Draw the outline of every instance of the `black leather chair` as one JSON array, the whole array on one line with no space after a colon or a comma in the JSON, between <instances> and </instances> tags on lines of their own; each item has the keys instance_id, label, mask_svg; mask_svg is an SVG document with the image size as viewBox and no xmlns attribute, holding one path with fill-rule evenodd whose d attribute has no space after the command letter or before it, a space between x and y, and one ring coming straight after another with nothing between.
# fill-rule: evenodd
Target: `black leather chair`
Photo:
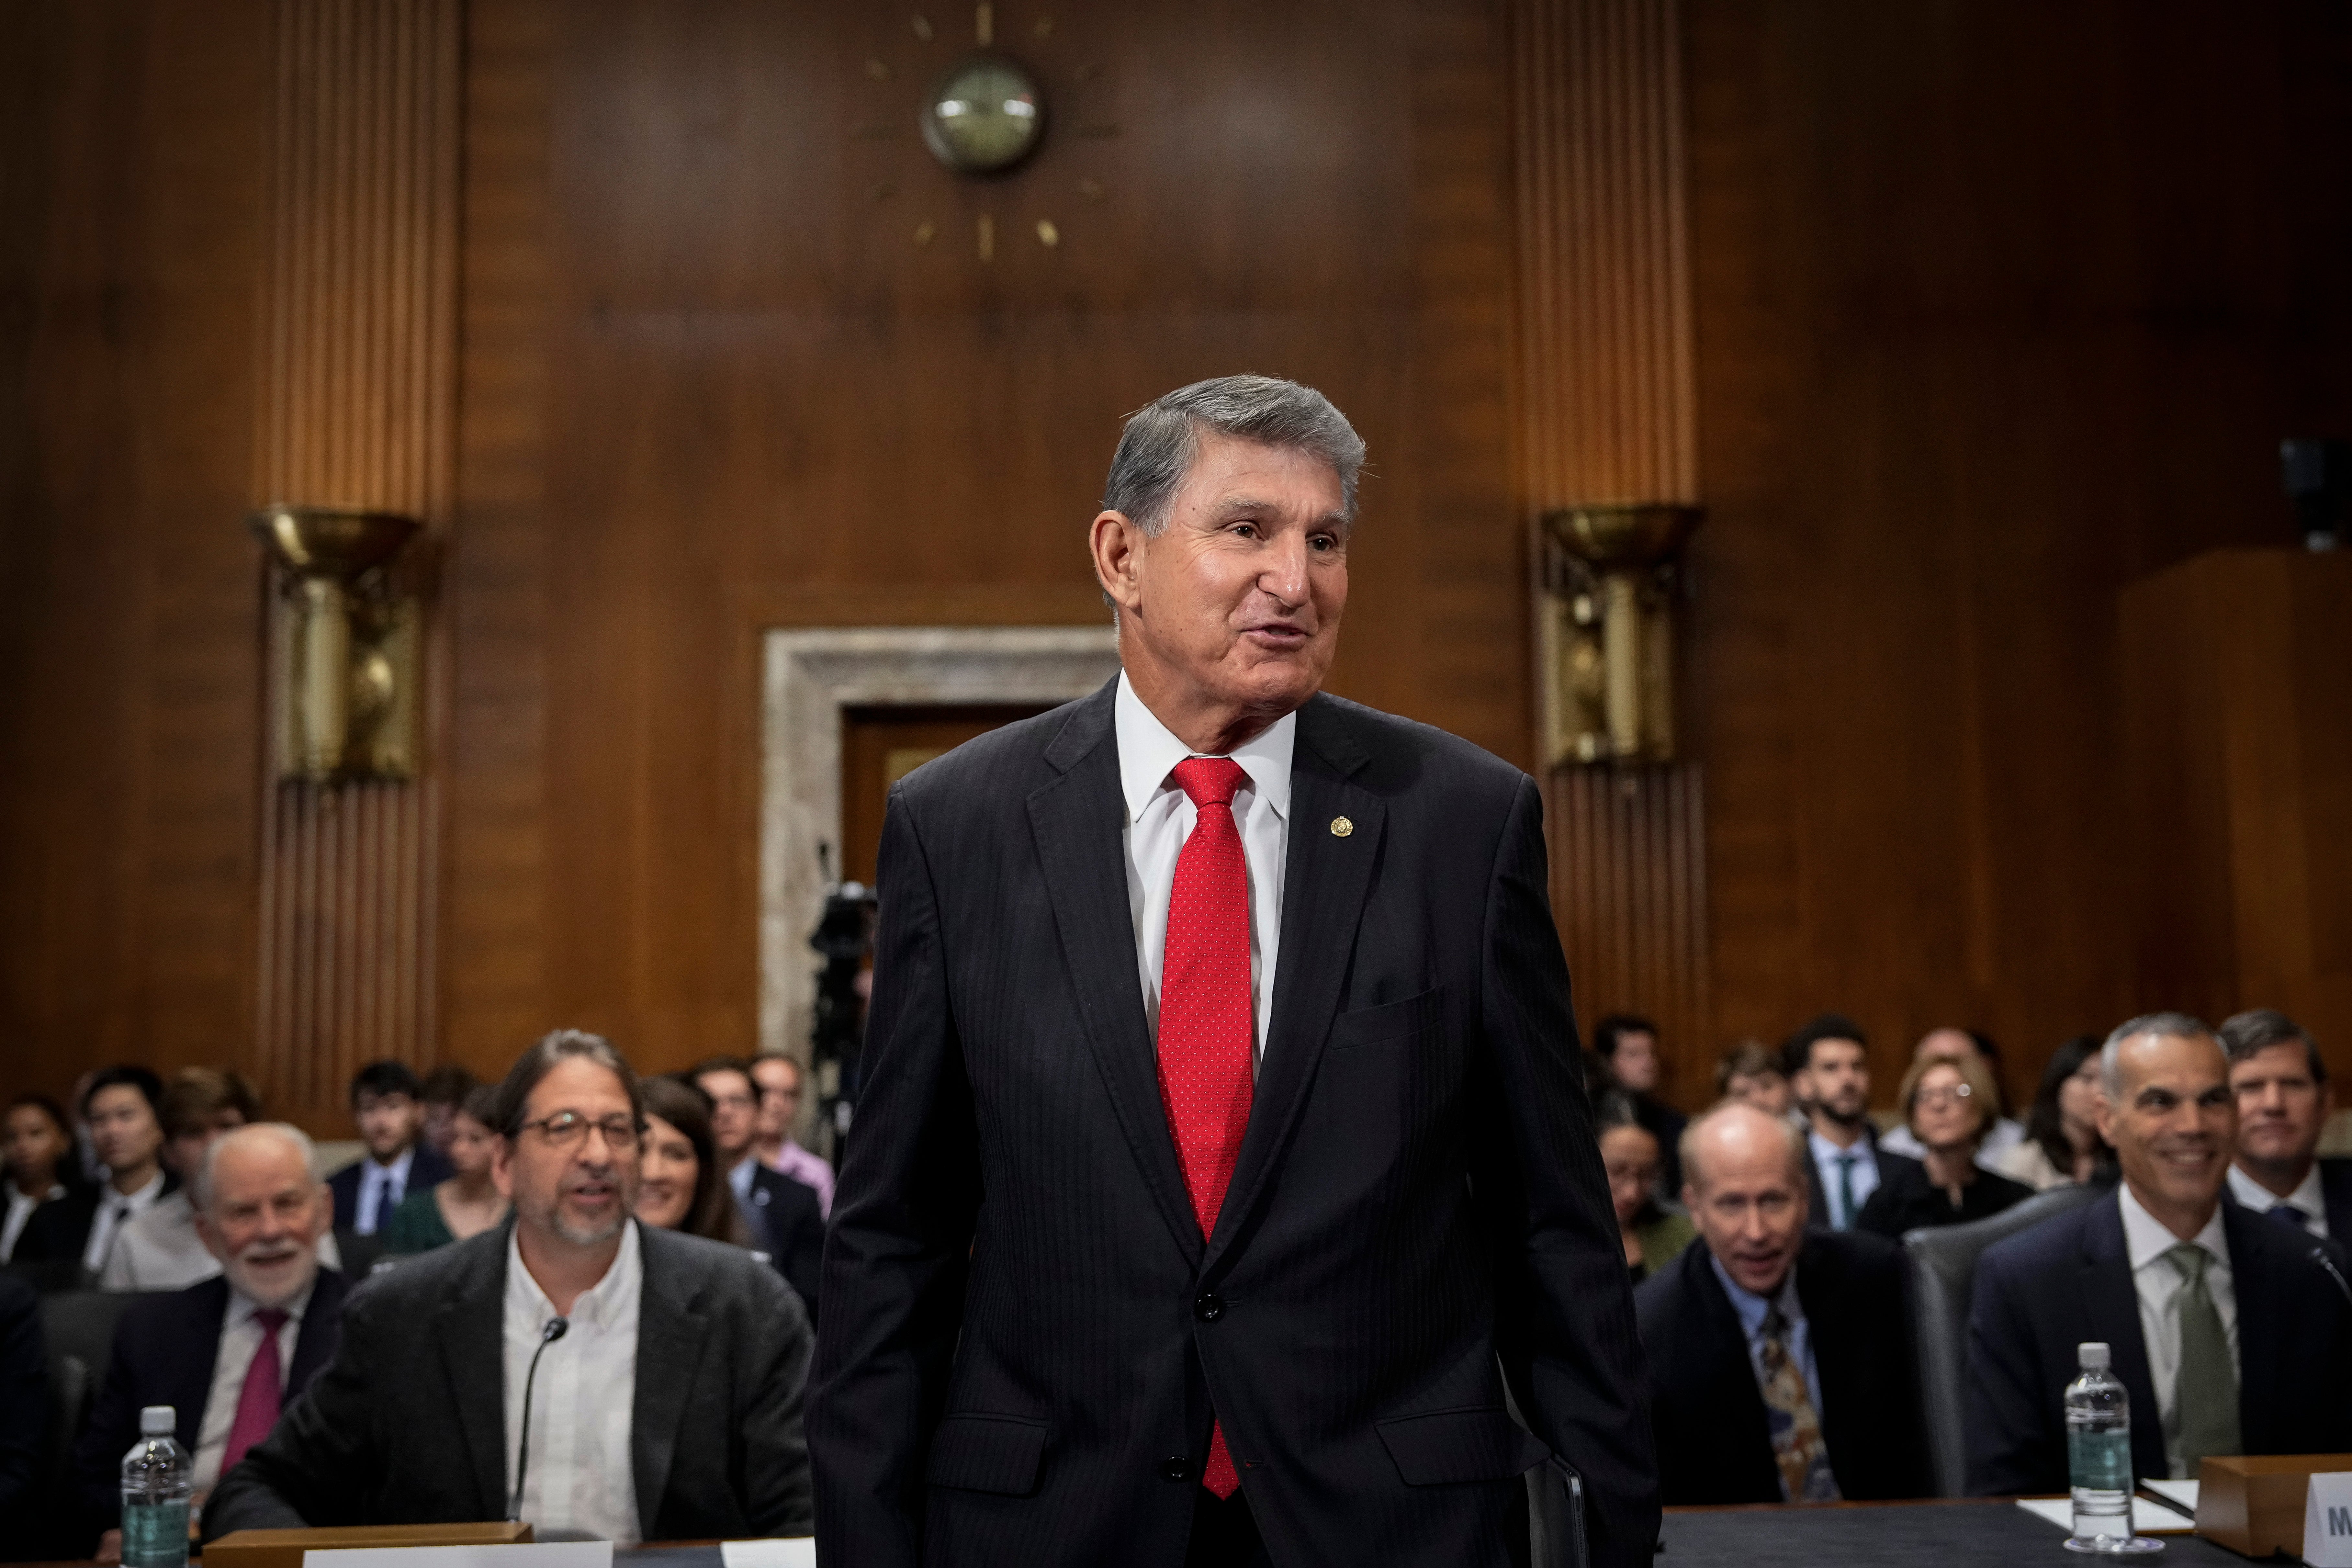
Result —
<instances>
[{"instance_id":1,"label":"black leather chair","mask_svg":"<svg viewBox=\"0 0 2352 1568\"><path fill-rule=\"evenodd\" d=\"M1965 1495L1964 1396L1969 1322L1974 1272L1979 1256L1992 1244L2113 1190L2095 1184L2063 1186L2042 1193L1992 1217L1965 1225L1916 1229L1903 1237L1910 1285L1910 1307L1932 1471L1938 1497L1958 1498Z\"/></svg>"}]
</instances>

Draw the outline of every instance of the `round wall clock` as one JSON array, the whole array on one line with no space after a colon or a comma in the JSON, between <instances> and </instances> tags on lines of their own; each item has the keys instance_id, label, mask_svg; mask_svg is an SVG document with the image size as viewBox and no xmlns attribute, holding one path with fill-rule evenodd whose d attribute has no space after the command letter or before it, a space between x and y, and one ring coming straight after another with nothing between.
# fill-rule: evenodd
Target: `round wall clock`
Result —
<instances>
[{"instance_id":1,"label":"round wall clock","mask_svg":"<svg viewBox=\"0 0 2352 1568\"><path fill-rule=\"evenodd\" d=\"M1043 97L1035 79L1018 63L1003 56L982 52L967 56L950 68L929 94L920 110L920 128L926 146L941 164L959 174L982 174L1009 170L1033 153L1044 136L1045 113Z\"/></svg>"}]
</instances>

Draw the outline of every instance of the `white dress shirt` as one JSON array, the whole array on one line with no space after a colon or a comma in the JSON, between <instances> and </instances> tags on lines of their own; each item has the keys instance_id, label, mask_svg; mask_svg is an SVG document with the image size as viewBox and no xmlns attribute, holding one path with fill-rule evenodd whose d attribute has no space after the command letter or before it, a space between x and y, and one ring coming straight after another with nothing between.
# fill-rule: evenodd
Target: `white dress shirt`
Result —
<instances>
[{"instance_id":1,"label":"white dress shirt","mask_svg":"<svg viewBox=\"0 0 2352 1568\"><path fill-rule=\"evenodd\" d=\"M9 1261L25 1226L35 1210L43 1204L67 1195L67 1190L62 1184L53 1184L46 1194L37 1196L26 1195L11 1182L6 1184L8 1205L5 1222L0 1222L0 1265Z\"/></svg>"},{"instance_id":2,"label":"white dress shirt","mask_svg":"<svg viewBox=\"0 0 2352 1568\"><path fill-rule=\"evenodd\" d=\"M352 1227L357 1235L374 1235L405 1195L415 1148L413 1143L389 1164L379 1164L371 1158L362 1163Z\"/></svg>"},{"instance_id":3,"label":"white dress shirt","mask_svg":"<svg viewBox=\"0 0 2352 1568\"><path fill-rule=\"evenodd\" d=\"M257 1305L232 1287L217 1349L213 1376L194 1458L193 1484L200 1497L218 1481L225 1455L250 1366L263 1342L263 1329L253 1320ZM282 1408L291 1399L290 1374L304 1314L316 1284L283 1309L289 1316L277 1339Z\"/></svg>"},{"instance_id":4,"label":"white dress shirt","mask_svg":"<svg viewBox=\"0 0 2352 1568\"><path fill-rule=\"evenodd\" d=\"M123 1224L153 1205L163 1196L165 1176L160 1169L143 1187L129 1194L120 1193L110 1184L100 1189L99 1204L83 1255L83 1265L93 1275L102 1275L117 1232Z\"/></svg>"},{"instance_id":5,"label":"white dress shirt","mask_svg":"<svg viewBox=\"0 0 2352 1568\"><path fill-rule=\"evenodd\" d=\"M1878 1170L1869 1138L1861 1136L1850 1146L1842 1148L1816 1131L1808 1131L1808 1142L1820 1176L1832 1229L1848 1229L1879 1183ZM1841 1212L1841 1160L1852 1159L1851 1184L1853 1201L1852 1209Z\"/></svg>"},{"instance_id":6,"label":"white dress shirt","mask_svg":"<svg viewBox=\"0 0 2352 1568\"><path fill-rule=\"evenodd\" d=\"M2264 1215L2283 1203L2295 1209L2303 1227L2311 1235L2324 1239L2330 1237L2318 1163L2315 1161L2301 1183L2291 1194L2282 1198L2254 1180L2233 1163L2227 1173L2231 1194L2242 1206Z\"/></svg>"},{"instance_id":7,"label":"white dress shirt","mask_svg":"<svg viewBox=\"0 0 2352 1568\"><path fill-rule=\"evenodd\" d=\"M2193 1473L2175 1453L2177 1387L2181 1358L2179 1296L2187 1281L2165 1254L2182 1240L2142 1206L2126 1182L2118 1188L2118 1200L2151 1382L2154 1385L2172 1479L2193 1479ZM2191 1244L2211 1256L2205 1273L2206 1285L2227 1336L2234 1373L2241 1365L2233 1278L2220 1205Z\"/></svg>"},{"instance_id":8,"label":"white dress shirt","mask_svg":"<svg viewBox=\"0 0 2352 1568\"><path fill-rule=\"evenodd\" d=\"M632 1449L635 1384L643 1276L637 1226L627 1221L614 1260L601 1280L574 1302L566 1336L545 1348L532 1389L531 1454L518 1516L536 1526L537 1539L587 1539L633 1545L641 1540ZM511 1499L523 1419L522 1395L545 1323L559 1314L525 1266L510 1230L503 1318L506 1487Z\"/></svg>"},{"instance_id":9,"label":"white dress shirt","mask_svg":"<svg viewBox=\"0 0 2352 1568\"><path fill-rule=\"evenodd\" d=\"M1137 699L1122 671L1115 697L1115 733L1126 812L1122 843L1148 1026L1156 1041L1161 970L1172 884L1181 847L1192 830L1197 810L1170 775L1174 765L1195 754ZM1270 1022L1278 942L1296 724L1292 712L1229 754L1248 773L1248 784L1234 795L1231 806L1242 841L1249 886L1251 968L1256 1037L1254 1061L1262 1055Z\"/></svg>"}]
</instances>

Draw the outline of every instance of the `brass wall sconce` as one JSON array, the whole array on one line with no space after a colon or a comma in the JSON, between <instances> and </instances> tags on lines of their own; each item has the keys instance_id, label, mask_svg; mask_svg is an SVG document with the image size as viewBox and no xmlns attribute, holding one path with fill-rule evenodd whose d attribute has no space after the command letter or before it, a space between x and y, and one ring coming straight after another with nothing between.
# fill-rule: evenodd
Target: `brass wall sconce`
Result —
<instances>
[{"instance_id":1,"label":"brass wall sconce","mask_svg":"<svg viewBox=\"0 0 2352 1568\"><path fill-rule=\"evenodd\" d=\"M1703 514L1695 507L1658 504L1612 504L1563 509L1544 513L1536 530L1537 637L1542 758L1548 769L1568 763L1632 765L1669 762L1675 756L1674 603L1681 583L1677 555Z\"/></svg>"},{"instance_id":2,"label":"brass wall sconce","mask_svg":"<svg viewBox=\"0 0 2352 1568\"><path fill-rule=\"evenodd\" d=\"M412 778L417 767L421 612L418 598L394 584L388 565L423 526L417 520L397 514L349 509L271 505L250 519L278 571L281 590L273 596L272 728L278 776L321 784Z\"/></svg>"}]
</instances>

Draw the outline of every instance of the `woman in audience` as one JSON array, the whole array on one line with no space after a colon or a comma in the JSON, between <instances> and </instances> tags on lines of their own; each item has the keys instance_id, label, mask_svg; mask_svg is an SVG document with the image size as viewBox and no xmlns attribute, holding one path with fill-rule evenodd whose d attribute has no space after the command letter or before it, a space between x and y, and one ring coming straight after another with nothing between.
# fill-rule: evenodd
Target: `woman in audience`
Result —
<instances>
[{"instance_id":1,"label":"woman in audience","mask_svg":"<svg viewBox=\"0 0 2352 1568\"><path fill-rule=\"evenodd\" d=\"M1785 1117L1790 1114L1794 1095L1781 1055L1752 1038L1742 1041L1726 1053L1718 1067L1716 1084L1718 1100L1737 1100L1773 1115Z\"/></svg>"},{"instance_id":2,"label":"woman in audience","mask_svg":"<svg viewBox=\"0 0 2352 1568\"><path fill-rule=\"evenodd\" d=\"M433 1186L406 1195L383 1228L383 1251L390 1256L430 1251L490 1229L505 1220L509 1205L496 1187L490 1168L497 1142L497 1087L481 1085L467 1092L452 1120L450 1141L446 1153L456 1173Z\"/></svg>"},{"instance_id":3,"label":"woman in audience","mask_svg":"<svg viewBox=\"0 0 2352 1568\"><path fill-rule=\"evenodd\" d=\"M68 1186L79 1175L69 1157L75 1146L64 1110L44 1094L25 1094L9 1102L0 1119L0 1156L5 1158L7 1202L5 1221L0 1221L0 1265L9 1262L20 1236L36 1208L68 1195Z\"/></svg>"},{"instance_id":4,"label":"woman in audience","mask_svg":"<svg viewBox=\"0 0 2352 1568\"><path fill-rule=\"evenodd\" d=\"M753 1245L749 1226L719 1166L711 1128L709 1103L699 1089L671 1078L649 1078L640 1084L648 1125L642 1142L640 1185L635 1212L641 1224L658 1228L673 1229L748 1248Z\"/></svg>"},{"instance_id":5,"label":"woman in audience","mask_svg":"<svg viewBox=\"0 0 2352 1568\"><path fill-rule=\"evenodd\" d=\"M1639 1123L1633 1105L1620 1092L1609 1091L1599 1101L1600 1147L1629 1273L1635 1283L1664 1268L1695 1238L1696 1227L1685 1213L1661 1204L1655 1191L1663 1163L1656 1137Z\"/></svg>"},{"instance_id":6,"label":"woman in audience","mask_svg":"<svg viewBox=\"0 0 2352 1568\"><path fill-rule=\"evenodd\" d=\"M1916 1228L1951 1225L1989 1217L2030 1196L2032 1189L1978 1166L1977 1152L1998 1111L1990 1073L1981 1058L1972 1054L1958 1059L1918 1058L1906 1075L1897 1096L1907 1123L1925 1152L1921 1161L1892 1162L1855 1220L1856 1227L1895 1238Z\"/></svg>"},{"instance_id":7,"label":"woman in audience","mask_svg":"<svg viewBox=\"0 0 2352 1568\"><path fill-rule=\"evenodd\" d=\"M2097 1131L2096 1115L2100 1100L2101 1037L2083 1035L2062 1044L2047 1064L2027 1121L2027 1136L1995 1160L1996 1171L2037 1190L2096 1180L2115 1170L2115 1153Z\"/></svg>"}]
</instances>

